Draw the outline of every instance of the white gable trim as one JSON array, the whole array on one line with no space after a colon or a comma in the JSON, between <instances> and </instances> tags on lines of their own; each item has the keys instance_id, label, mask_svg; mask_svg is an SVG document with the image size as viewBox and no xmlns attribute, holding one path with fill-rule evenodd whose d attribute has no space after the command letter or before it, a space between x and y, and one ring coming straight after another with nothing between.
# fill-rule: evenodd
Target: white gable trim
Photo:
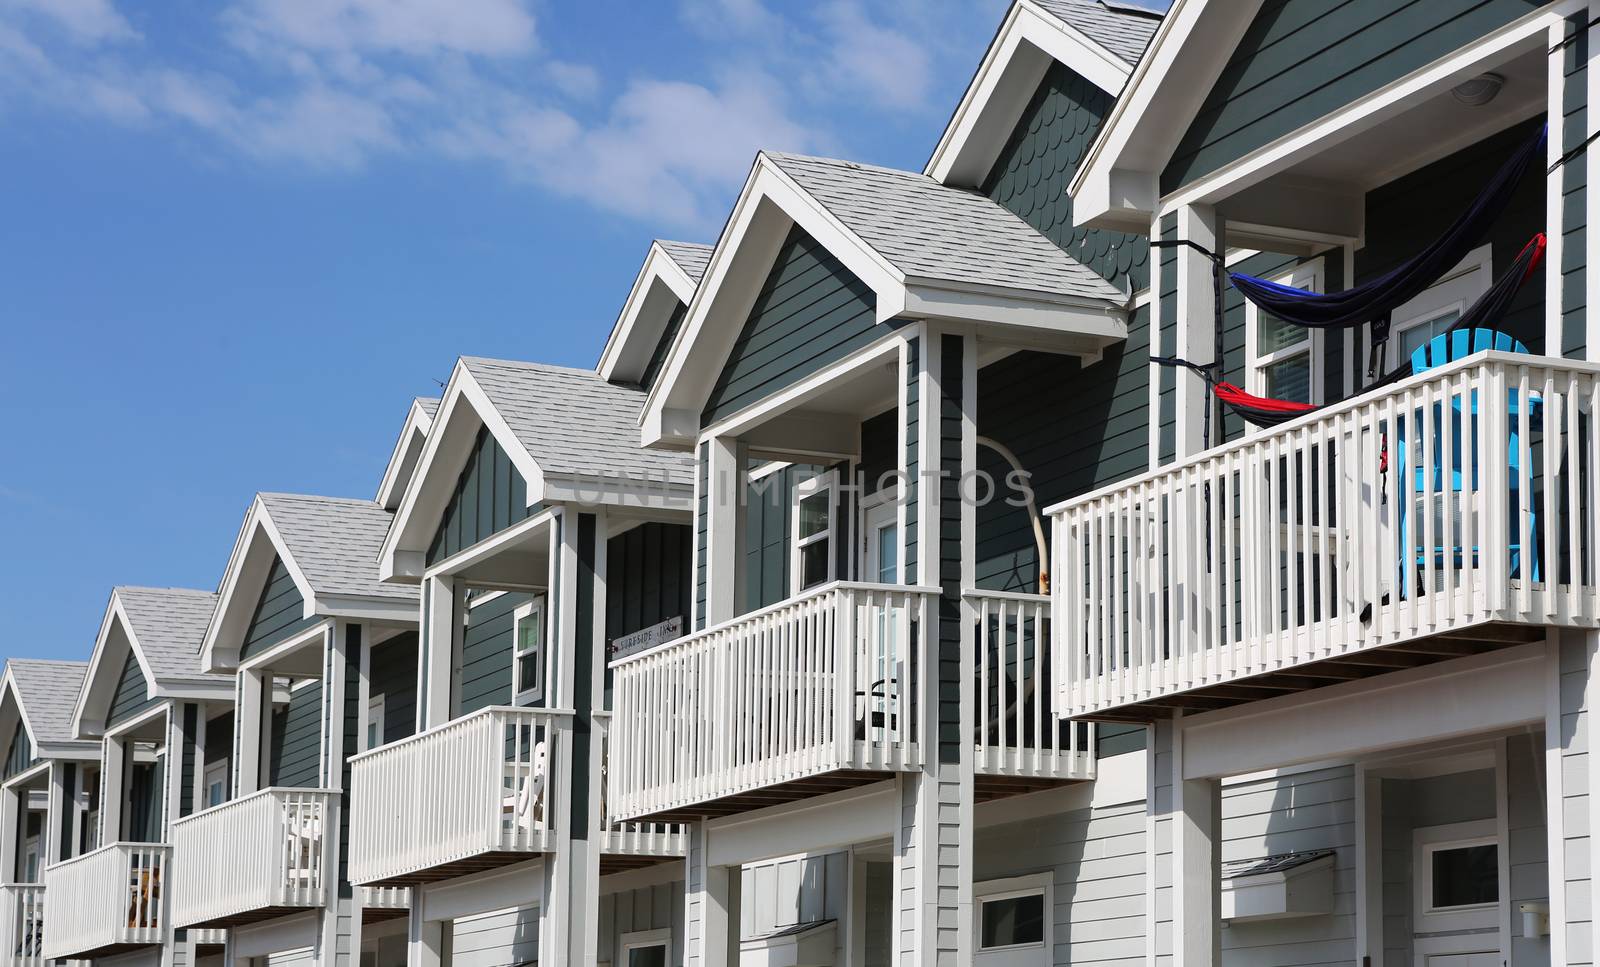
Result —
<instances>
[{"instance_id":1,"label":"white gable trim","mask_svg":"<svg viewBox=\"0 0 1600 967\"><path fill-rule=\"evenodd\" d=\"M387 465L376 496L376 502L387 509L393 510L398 503L406 482L414 471L420 454L413 451L419 451L431 429L433 418L418 401L413 400L400 434Z\"/></svg>"},{"instance_id":2,"label":"white gable trim","mask_svg":"<svg viewBox=\"0 0 1600 967\"><path fill-rule=\"evenodd\" d=\"M658 242L653 241L600 357L597 369L601 377L609 381L618 378L635 380L648 360L659 336L646 340L635 340L634 333L643 325L653 324L663 326L675 307L662 304L667 298L686 305L693 299L696 283L666 252Z\"/></svg>"},{"instance_id":3,"label":"white gable trim","mask_svg":"<svg viewBox=\"0 0 1600 967\"><path fill-rule=\"evenodd\" d=\"M212 613L201 645L201 667L206 672L228 671L238 665L240 648L258 597L269 574L273 555L281 558L304 602L302 618L316 613L317 602L313 589L285 545L259 494L251 504L224 573L217 606Z\"/></svg>"},{"instance_id":4,"label":"white gable trim","mask_svg":"<svg viewBox=\"0 0 1600 967\"><path fill-rule=\"evenodd\" d=\"M3 709L7 696L17 708L17 716L27 733L31 746L38 755L39 742L32 726L28 719L25 706L21 699L20 690L17 685L9 663L7 663L3 677L0 677L0 709ZM0 734L0 741L8 741L4 736Z\"/></svg>"},{"instance_id":5,"label":"white gable trim","mask_svg":"<svg viewBox=\"0 0 1600 967\"><path fill-rule=\"evenodd\" d=\"M521 443L462 361L456 363L433 425L379 552L379 580L414 583L423 576L428 545L459 473L459 462L464 459L479 426L486 426L525 480L529 507L545 498L545 474ZM448 474L448 480L435 480L436 472Z\"/></svg>"},{"instance_id":6,"label":"white gable trim","mask_svg":"<svg viewBox=\"0 0 1600 967\"><path fill-rule=\"evenodd\" d=\"M121 648L111 657L112 665L110 672L105 671L113 628L122 628L123 638L138 664L146 683L148 696L153 697L157 695L155 677L142 653L117 593L114 589L97 635L95 645L73 714L72 725L73 735L84 738L97 736L104 731L106 711L121 673L124 656ZM108 681L103 680L107 673L113 677Z\"/></svg>"},{"instance_id":7,"label":"white gable trim","mask_svg":"<svg viewBox=\"0 0 1600 967\"><path fill-rule=\"evenodd\" d=\"M1078 30L1040 8L1033 0L1018 0L1011 7L923 171L943 184L977 186L991 169L1000 150L1053 60L1071 69L1114 97L1123 89L1132 69L1119 57Z\"/></svg>"}]
</instances>

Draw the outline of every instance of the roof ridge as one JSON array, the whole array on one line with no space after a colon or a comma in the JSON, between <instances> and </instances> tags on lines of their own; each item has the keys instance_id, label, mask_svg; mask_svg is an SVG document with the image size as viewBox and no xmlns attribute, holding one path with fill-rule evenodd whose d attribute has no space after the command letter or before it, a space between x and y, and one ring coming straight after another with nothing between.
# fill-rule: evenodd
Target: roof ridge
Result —
<instances>
[{"instance_id":1,"label":"roof ridge","mask_svg":"<svg viewBox=\"0 0 1600 967\"><path fill-rule=\"evenodd\" d=\"M461 360L513 366L523 368L537 369L546 371L570 373L590 377L599 382L606 382L593 368L568 366L552 363L481 356L472 356L462 355Z\"/></svg>"},{"instance_id":2,"label":"roof ridge","mask_svg":"<svg viewBox=\"0 0 1600 967\"><path fill-rule=\"evenodd\" d=\"M58 665L81 667L87 667L87 660L27 658L7 658L6 663L13 664Z\"/></svg>"},{"instance_id":3,"label":"roof ridge","mask_svg":"<svg viewBox=\"0 0 1600 967\"><path fill-rule=\"evenodd\" d=\"M200 589L171 586L123 585L118 585L113 588L114 592L131 591L164 592L174 592L198 595L215 596L217 592Z\"/></svg>"},{"instance_id":4,"label":"roof ridge","mask_svg":"<svg viewBox=\"0 0 1600 967\"><path fill-rule=\"evenodd\" d=\"M340 502L375 507L381 507L377 501L367 498L336 496L316 494L276 491L262 491L257 494L261 497L269 497Z\"/></svg>"}]
</instances>

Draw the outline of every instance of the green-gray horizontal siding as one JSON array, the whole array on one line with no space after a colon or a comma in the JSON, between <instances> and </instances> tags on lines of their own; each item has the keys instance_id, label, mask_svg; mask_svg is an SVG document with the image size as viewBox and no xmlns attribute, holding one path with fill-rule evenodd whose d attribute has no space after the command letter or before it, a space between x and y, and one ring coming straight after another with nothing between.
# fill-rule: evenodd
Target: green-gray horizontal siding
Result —
<instances>
[{"instance_id":1,"label":"green-gray horizontal siding","mask_svg":"<svg viewBox=\"0 0 1600 967\"><path fill-rule=\"evenodd\" d=\"M512 675L514 611L533 596L524 592L512 592L500 595L468 609L468 620L463 631L460 670L457 682L455 717L490 706L510 704L513 700Z\"/></svg>"},{"instance_id":2,"label":"green-gray horizontal siding","mask_svg":"<svg viewBox=\"0 0 1600 967\"><path fill-rule=\"evenodd\" d=\"M241 657L248 658L260 653L313 625L319 620L316 616L304 616L304 599L281 557L275 556L241 647Z\"/></svg>"},{"instance_id":3,"label":"green-gray horizontal siding","mask_svg":"<svg viewBox=\"0 0 1600 967\"><path fill-rule=\"evenodd\" d=\"M1561 355L1570 358L1582 358L1586 350L1586 157L1581 151L1561 169L1562 212L1561 291L1562 338ZM1567 18L1566 37L1571 41L1563 50L1563 116L1560 131L1562 152L1574 150L1585 141L1587 127L1586 112L1587 92L1586 69L1592 39L1585 24L1586 13Z\"/></svg>"},{"instance_id":4,"label":"green-gray horizontal siding","mask_svg":"<svg viewBox=\"0 0 1600 967\"><path fill-rule=\"evenodd\" d=\"M471 451L467 456L429 547L426 561L430 565L453 555L531 516L537 509L528 507L526 481L511 463L509 456L486 427L481 427Z\"/></svg>"},{"instance_id":5,"label":"green-gray horizontal siding","mask_svg":"<svg viewBox=\"0 0 1600 967\"><path fill-rule=\"evenodd\" d=\"M669 317L661 335L658 339L639 381L641 387L647 391L653 387L666 360L672 344L682 326L687 310L687 305L679 302Z\"/></svg>"},{"instance_id":6,"label":"green-gray horizontal siding","mask_svg":"<svg viewBox=\"0 0 1600 967\"><path fill-rule=\"evenodd\" d=\"M1047 71L1000 152L981 190L996 202L1016 214L1081 263L1117 285L1130 282L1134 291L1148 285L1150 246L1144 237L1074 225L1072 199L1067 189L1099 131L1113 98L1067 66L1056 61Z\"/></svg>"},{"instance_id":7,"label":"green-gray horizontal siding","mask_svg":"<svg viewBox=\"0 0 1600 967\"><path fill-rule=\"evenodd\" d=\"M154 706L157 700L149 696L149 687L137 660L130 647L111 700L107 718L107 725L114 725L130 719Z\"/></svg>"},{"instance_id":8,"label":"green-gray horizontal siding","mask_svg":"<svg viewBox=\"0 0 1600 967\"><path fill-rule=\"evenodd\" d=\"M288 704L273 710L271 721L271 756L269 766L269 785L314 788L318 786L322 732L322 682L319 680L291 691Z\"/></svg>"},{"instance_id":9,"label":"green-gray horizontal siding","mask_svg":"<svg viewBox=\"0 0 1600 967\"><path fill-rule=\"evenodd\" d=\"M19 720L8 748L3 775L7 779L29 768L35 761L29 736L24 725Z\"/></svg>"},{"instance_id":10,"label":"green-gray horizontal siding","mask_svg":"<svg viewBox=\"0 0 1600 967\"><path fill-rule=\"evenodd\" d=\"M1443 57L1542 5L1540 0L1267 0L1255 17L1178 144L1160 179L1163 194L1174 191Z\"/></svg>"},{"instance_id":11,"label":"green-gray horizontal siding","mask_svg":"<svg viewBox=\"0 0 1600 967\"><path fill-rule=\"evenodd\" d=\"M802 229L794 225L779 251L778 256L710 393L701 417L704 426L768 397L867 344L881 334L875 324L875 298L871 290Z\"/></svg>"},{"instance_id":12,"label":"green-gray horizontal siding","mask_svg":"<svg viewBox=\"0 0 1600 967\"><path fill-rule=\"evenodd\" d=\"M410 736L415 730L418 669L418 632L408 631L382 642L372 650L369 671L370 677L369 694L384 696L384 730L381 739L385 744Z\"/></svg>"}]
</instances>

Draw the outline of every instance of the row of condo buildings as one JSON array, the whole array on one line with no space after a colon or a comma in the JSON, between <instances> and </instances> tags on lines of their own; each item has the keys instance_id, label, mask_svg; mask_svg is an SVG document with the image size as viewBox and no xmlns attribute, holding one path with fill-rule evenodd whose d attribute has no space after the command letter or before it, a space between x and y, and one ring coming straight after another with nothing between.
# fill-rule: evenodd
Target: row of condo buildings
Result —
<instances>
[{"instance_id":1,"label":"row of condo buildings","mask_svg":"<svg viewBox=\"0 0 1600 967\"><path fill-rule=\"evenodd\" d=\"M1600 112L1587 112L1596 0L1179 0L1163 15L1134 0L1014 0L922 173L771 152L759 154L715 245L653 242L595 369L462 357L440 398L411 401L373 499L257 494L215 590L116 587L87 662L12 660L0 684L0 960L7 964L182 965L945 965L1537 967L1594 963L1600 808L1588 752L1600 736L1600 363L1587 191ZM1300 329L1244 301L1227 272L1329 293L1384 279L1472 207L1503 162L1547 125L1547 142L1472 252L1389 315L1388 363L1412 359L1411 376L1377 383L1369 328ZM1523 288L1487 325L1505 335L1446 352L1452 325L1509 270ZM1254 427L1209 393L1210 382L1320 407L1278 427ZM1543 262L1524 273L1518 254L1543 232Z\"/></svg>"}]
</instances>

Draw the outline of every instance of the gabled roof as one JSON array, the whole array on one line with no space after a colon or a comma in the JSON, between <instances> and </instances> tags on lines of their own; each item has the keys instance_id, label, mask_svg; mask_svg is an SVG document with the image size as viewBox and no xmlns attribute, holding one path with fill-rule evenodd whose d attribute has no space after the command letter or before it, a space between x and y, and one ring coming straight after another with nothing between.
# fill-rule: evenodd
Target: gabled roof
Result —
<instances>
[{"instance_id":1,"label":"gabled roof","mask_svg":"<svg viewBox=\"0 0 1600 967\"><path fill-rule=\"evenodd\" d=\"M88 662L27 659L11 659L6 662L5 677L15 699L37 755L43 757L58 756L65 751L80 751L90 755L95 748L94 744L77 742L72 734L72 712L88 668Z\"/></svg>"},{"instance_id":2,"label":"gabled roof","mask_svg":"<svg viewBox=\"0 0 1600 967\"><path fill-rule=\"evenodd\" d=\"M638 445L637 417L645 395L641 390L609 383L593 371L544 364L463 356L462 362L544 476L625 475L659 477L667 473L687 484L692 463L679 454L644 449Z\"/></svg>"},{"instance_id":3,"label":"gabled roof","mask_svg":"<svg viewBox=\"0 0 1600 967\"><path fill-rule=\"evenodd\" d=\"M380 483L376 497L377 503L391 511L396 506L414 468L424 440L434 421L440 402L438 398L416 397L408 407L406 417Z\"/></svg>"},{"instance_id":4,"label":"gabled roof","mask_svg":"<svg viewBox=\"0 0 1600 967\"><path fill-rule=\"evenodd\" d=\"M1031 0L1042 9L1114 54L1131 68L1136 64L1152 39L1161 20L1160 14L1125 3L1108 3L1104 0Z\"/></svg>"},{"instance_id":5,"label":"gabled roof","mask_svg":"<svg viewBox=\"0 0 1600 967\"><path fill-rule=\"evenodd\" d=\"M1075 260L1028 223L987 197L972 191L946 186L923 174L838 160L774 153L766 156L850 230L908 278L964 286L995 287L1120 306L1128 297L1098 274Z\"/></svg>"},{"instance_id":6,"label":"gabled roof","mask_svg":"<svg viewBox=\"0 0 1600 967\"><path fill-rule=\"evenodd\" d=\"M656 240L656 244L697 284L703 275L714 247L706 244L666 240Z\"/></svg>"},{"instance_id":7,"label":"gabled roof","mask_svg":"<svg viewBox=\"0 0 1600 967\"><path fill-rule=\"evenodd\" d=\"M644 450L638 445L637 419L645 394L638 388L609 382L594 370L465 356L455 366L434 425L379 552L379 573L385 580L414 579L423 575L427 550L480 429L487 429L526 485L526 505L568 501L688 511L692 494L692 460L685 455Z\"/></svg>"},{"instance_id":8,"label":"gabled roof","mask_svg":"<svg viewBox=\"0 0 1600 967\"><path fill-rule=\"evenodd\" d=\"M659 361L658 350L662 340L671 338L669 327L691 300L709 260L712 246L658 239L653 241L603 349L596 369L605 380L641 384Z\"/></svg>"},{"instance_id":9,"label":"gabled roof","mask_svg":"<svg viewBox=\"0 0 1600 967\"><path fill-rule=\"evenodd\" d=\"M231 667L238 659L238 652L275 558L281 559L303 600L304 616L375 618L397 621L416 621L416 588L382 583L378 578L378 553L394 515L375 501L282 493L261 493L251 502L219 587L219 602L204 633L201 649L202 666L213 670Z\"/></svg>"},{"instance_id":10,"label":"gabled roof","mask_svg":"<svg viewBox=\"0 0 1600 967\"><path fill-rule=\"evenodd\" d=\"M838 160L762 152L758 155L640 416L640 439L645 446L688 449L699 434L702 409L784 237L797 225L872 292L875 320L920 319L981 325L1007 331L1050 350L1092 356L1126 337L1127 295L1062 251L1028 223L980 193L944 185L927 175Z\"/></svg>"}]
</instances>

